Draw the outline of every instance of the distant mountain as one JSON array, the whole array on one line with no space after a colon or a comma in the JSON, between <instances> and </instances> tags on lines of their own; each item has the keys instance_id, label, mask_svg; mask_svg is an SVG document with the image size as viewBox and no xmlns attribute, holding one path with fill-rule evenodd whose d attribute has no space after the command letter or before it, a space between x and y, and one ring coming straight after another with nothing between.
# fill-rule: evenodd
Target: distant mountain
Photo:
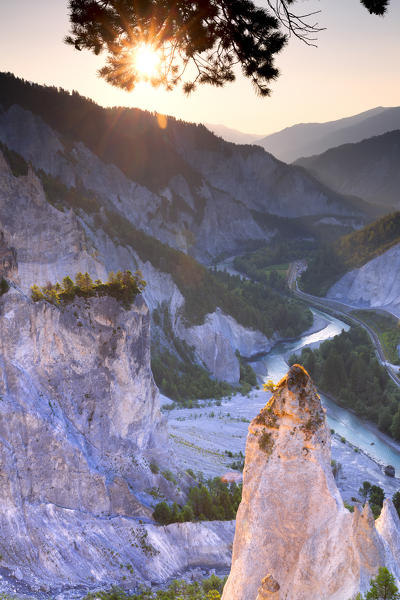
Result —
<instances>
[{"instance_id":1,"label":"distant mountain","mask_svg":"<svg viewBox=\"0 0 400 600\"><path fill-rule=\"evenodd\" d=\"M304 168L322 182L339 192L358 196L371 203L400 208L400 129L367 139L357 143L347 144L331 149L320 155L299 159L296 163Z\"/></svg>"},{"instance_id":2,"label":"distant mountain","mask_svg":"<svg viewBox=\"0 0 400 600\"><path fill-rule=\"evenodd\" d=\"M229 142L237 144L252 144L257 143L258 140L264 138L264 134L250 134L231 128L225 126L220 124L212 124L206 123L205 125L207 128L218 136Z\"/></svg>"},{"instance_id":3,"label":"distant mountain","mask_svg":"<svg viewBox=\"0 0 400 600\"><path fill-rule=\"evenodd\" d=\"M203 126L183 122L170 117L160 126L156 115L145 111L120 107L105 109L75 92L71 93L52 87L39 86L19 79L10 74L0 73L0 141L42 171L68 187L84 188L97 196L103 204L122 213L135 227L181 251L190 254L202 262L209 263L222 254L235 254L255 244L265 244L277 231L276 221L271 216L289 219L313 219L312 229L321 231L318 221L334 218L335 230L362 225L369 207L356 199L344 197L318 182L302 168L284 164L258 146L236 145L217 137Z\"/></svg>"},{"instance_id":4,"label":"distant mountain","mask_svg":"<svg viewBox=\"0 0 400 600\"><path fill-rule=\"evenodd\" d=\"M400 107L388 108L378 107L353 116L324 123L306 123L295 125L261 139L257 143L278 158L287 162L292 162L300 158L323 153L329 149L343 144L356 142L394 130L400 129Z\"/></svg>"}]
</instances>

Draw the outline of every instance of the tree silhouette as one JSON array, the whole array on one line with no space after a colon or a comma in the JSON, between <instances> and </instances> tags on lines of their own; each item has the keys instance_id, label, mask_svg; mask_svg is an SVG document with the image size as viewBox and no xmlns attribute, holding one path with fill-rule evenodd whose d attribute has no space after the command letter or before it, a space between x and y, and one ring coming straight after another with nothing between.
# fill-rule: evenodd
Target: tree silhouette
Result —
<instances>
[{"instance_id":1,"label":"tree silhouette","mask_svg":"<svg viewBox=\"0 0 400 600\"><path fill-rule=\"evenodd\" d=\"M235 66L239 65L244 76L250 79L258 93L264 97L270 94L269 84L280 74L274 64L275 55L281 51L291 34L310 44L315 43L315 34L322 29L313 20L316 13L300 14L293 12L291 7L297 0L267 0L265 9L249 0L69 0L71 32L64 40L78 50L87 49L97 54L103 51L107 54L106 63L99 71L100 76L113 85L131 91L142 77L135 64L134 53L141 45L146 44L156 51L160 58L159 66L149 79L153 85L172 89L181 82L186 93L193 91L197 84L210 84L220 86L235 79ZM390 0L361 0L362 4L373 14L384 15Z\"/></svg>"}]
</instances>

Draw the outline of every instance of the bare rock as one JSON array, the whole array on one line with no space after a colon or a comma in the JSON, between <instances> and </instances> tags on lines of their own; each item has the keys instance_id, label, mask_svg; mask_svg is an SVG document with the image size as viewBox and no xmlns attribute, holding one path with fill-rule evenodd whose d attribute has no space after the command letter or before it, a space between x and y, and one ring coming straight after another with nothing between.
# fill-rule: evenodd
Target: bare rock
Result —
<instances>
[{"instance_id":1,"label":"bare rock","mask_svg":"<svg viewBox=\"0 0 400 600\"><path fill-rule=\"evenodd\" d=\"M344 506L332 474L330 463L330 433L319 397L306 371L300 365L294 365L277 386L274 394L268 404L250 424L247 441L242 502L238 511L231 572L223 592L223 600L256 600L272 597L288 600L344 600L367 587L370 577L375 574L379 566L387 564L388 551L393 560L394 543L389 550L376 527L368 504L361 515L356 508L353 516ZM270 590L264 585L266 573L281 586L279 590Z\"/></svg>"}]
</instances>

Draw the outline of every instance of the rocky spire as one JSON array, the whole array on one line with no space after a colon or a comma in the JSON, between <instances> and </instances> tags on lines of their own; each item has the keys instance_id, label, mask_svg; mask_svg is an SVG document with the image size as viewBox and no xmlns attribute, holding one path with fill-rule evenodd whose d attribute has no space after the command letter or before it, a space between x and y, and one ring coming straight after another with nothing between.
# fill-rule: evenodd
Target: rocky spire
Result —
<instances>
[{"instance_id":1,"label":"rocky spire","mask_svg":"<svg viewBox=\"0 0 400 600\"><path fill-rule=\"evenodd\" d=\"M244 474L243 499L238 511L231 572L224 590L223 600L341 600L345 600L367 585L370 577L385 561L383 545L367 506L361 516L358 511L354 517L344 506L331 471L330 458L330 433L320 399L308 374L300 365L294 365L276 387L273 397L249 426Z\"/></svg>"}]
</instances>

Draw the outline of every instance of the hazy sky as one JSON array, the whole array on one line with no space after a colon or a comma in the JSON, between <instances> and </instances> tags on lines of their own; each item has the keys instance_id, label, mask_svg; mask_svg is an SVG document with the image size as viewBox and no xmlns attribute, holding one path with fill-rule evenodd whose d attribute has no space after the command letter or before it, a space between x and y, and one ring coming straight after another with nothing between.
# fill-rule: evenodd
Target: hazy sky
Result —
<instances>
[{"instance_id":1,"label":"hazy sky","mask_svg":"<svg viewBox=\"0 0 400 600\"><path fill-rule=\"evenodd\" d=\"M146 85L130 93L117 90L97 77L96 72L103 60L87 52L79 52L63 44L63 38L68 32L67 0L0 0L0 70L13 72L18 76L40 83L59 86L70 90L75 89L105 106L112 105L133 106L170 114L189 121L219 123L247 132L266 134L299 122L325 121L351 115L376 106L400 106L400 0L392 0L388 15L384 18L369 15L358 0L299 0L298 7L303 10L321 9L318 21L328 29L319 34L318 48L310 48L293 39L276 60L282 75L273 85L272 98L260 98L256 96L249 81L242 78L222 89L202 85L189 99L179 91L168 92L153 89Z\"/></svg>"}]
</instances>

